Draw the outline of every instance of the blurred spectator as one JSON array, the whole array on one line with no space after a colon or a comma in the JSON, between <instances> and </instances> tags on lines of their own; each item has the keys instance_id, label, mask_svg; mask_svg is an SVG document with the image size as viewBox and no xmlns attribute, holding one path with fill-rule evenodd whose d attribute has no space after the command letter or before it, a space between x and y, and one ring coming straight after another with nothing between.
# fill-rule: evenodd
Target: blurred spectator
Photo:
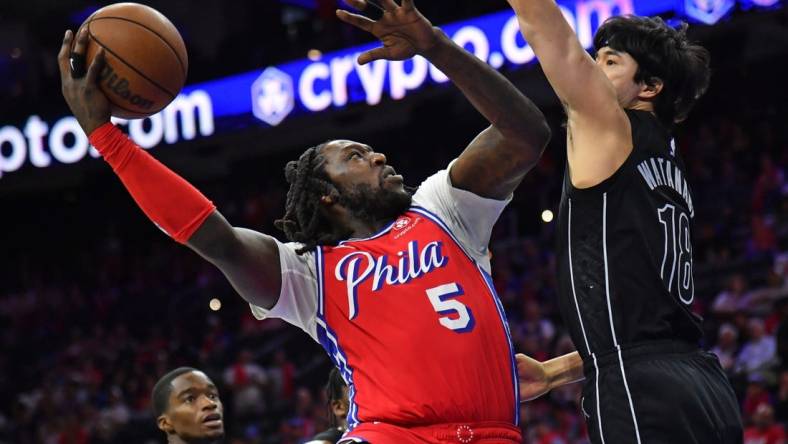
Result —
<instances>
[{"instance_id":1,"label":"blurred spectator","mask_svg":"<svg viewBox=\"0 0 788 444\"><path fill-rule=\"evenodd\" d=\"M717 355L720 361L722 368L728 373L732 372L736 363L736 354L738 350L738 330L732 324L727 323L720 325L717 344L711 351Z\"/></svg>"},{"instance_id":2,"label":"blurred spectator","mask_svg":"<svg viewBox=\"0 0 788 444\"><path fill-rule=\"evenodd\" d=\"M744 344L738 358L736 367L737 371L750 373L769 370L775 364L776 352L776 345L774 337L770 336L765 333L764 322L761 318L750 318L748 325L749 340Z\"/></svg>"},{"instance_id":3,"label":"blurred spectator","mask_svg":"<svg viewBox=\"0 0 788 444\"><path fill-rule=\"evenodd\" d=\"M225 383L232 392L234 420L242 422L262 416L265 410L265 399L263 395L263 388L267 381L266 374L262 367L253 362L253 355L250 350L244 349L239 352L237 360L224 371L223 379Z\"/></svg>"},{"instance_id":4,"label":"blurred spectator","mask_svg":"<svg viewBox=\"0 0 788 444\"><path fill-rule=\"evenodd\" d=\"M772 407L768 404L762 402L757 408L753 417L753 425L745 429L744 438L744 444L784 444L786 438L784 428L782 424L776 424L774 421L774 413Z\"/></svg>"},{"instance_id":5,"label":"blurred spectator","mask_svg":"<svg viewBox=\"0 0 788 444\"><path fill-rule=\"evenodd\" d=\"M555 328L553 324L550 320L543 316L539 303L535 300L530 299L524 304L523 319L519 324L515 334L518 334L523 337L532 337L538 342L541 349L547 348L552 341L555 335Z\"/></svg>"},{"instance_id":6,"label":"blurred spectator","mask_svg":"<svg viewBox=\"0 0 788 444\"><path fill-rule=\"evenodd\" d=\"M745 423L754 415L759 405L764 404L771 404L772 398L767 389L767 384L763 377L759 374L751 374L749 377L742 408Z\"/></svg>"},{"instance_id":7,"label":"blurred spectator","mask_svg":"<svg viewBox=\"0 0 788 444\"><path fill-rule=\"evenodd\" d=\"M284 422L281 429L283 444L300 442L301 438L313 436L316 432L316 425L313 416L315 412L315 407L311 392L303 387L299 387L296 392L296 398L295 415Z\"/></svg>"},{"instance_id":8,"label":"blurred spectator","mask_svg":"<svg viewBox=\"0 0 788 444\"><path fill-rule=\"evenodd\" d=\"M131 416L131 412L128 406L124 403L122 391L120 387L114 386L110 390L110 396L109 405L99 413L99 419L98 424L104 429L103 434L106 439L110 439L129 422Z\"/></svg>"},{"instance_id":9,"label":"blurred spectator","mask_svg":"<svg viewBox=\"0 0 788 444\"><path fill-rule=\"evenodd\" d=\"M272 366L267 369L271 380L272 392L276 399L288 399L292 397L295 390L294 383L295 373L296 369L292 362L288 360L284 350L280 349L275 352Z\"/></svg>"},{"instance_id":10,"label":"blurred spectator","mask_svg":"<svg viewBox=\"0 0 788 444\"><path fill-rule=\"evenodd\" d=\"M57 444L89 444L89 433L76 412L70 412L65 414L61 422L61 426L55 442Z\"/></svg>"},{"instance_id":11,"label":"blurred spectator","mask_svg":"<svg viewBox=\"0 0 788 444\"><path fill-rule=\"evenodd\" d=\"M750 246L750 250L751 254L757 255L774 252L777 246L777 237L775 231L775 221L773 216L765 216L761 214L753 214L751 221L751 228L752 232Z\"/></svg>"},{"instance_id":12,"label":"blurred spectator","mask_svg":"<svg viewBox=\"0 0 788 444\"><path fill-rule=\"evenodd\" d=\"M718 316L728 316L732 315L742 308L742 300L747 289L747 283L745 277L740 274L735 274L730 279L727 288L717 295L712 305L712 312Z\"/></svg>"},{"instance_id":13,"label":"blurred spectator","mask_svg":"<svg viewBox=\"0 0 788 444\"><path fill-rule=\"evenodd\" d=\"M775 164L772 156L768 153L762 153L760 157L760 171L755 182L752 195L752 209L757 212L767 211L776 208L779 200L780 193L785 183L785 173L782 168Z\"/></svg>"}]
</instances>

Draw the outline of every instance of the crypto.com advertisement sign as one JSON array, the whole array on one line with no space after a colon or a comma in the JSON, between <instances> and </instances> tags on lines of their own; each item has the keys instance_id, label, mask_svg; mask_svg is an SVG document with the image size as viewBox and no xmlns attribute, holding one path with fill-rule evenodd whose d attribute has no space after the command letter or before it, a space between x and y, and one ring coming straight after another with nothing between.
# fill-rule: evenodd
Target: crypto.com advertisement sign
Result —
<instances>
[{"instance_id":1,"label":"crypto.com advertisement sign","mask_svg":"<svg viewBox=\"0 0 788 444\"><path fill-rule=\"evenodd\" d=\"M355 61L359 54L378 45L370 44L324 54L312 59L303 59L255 71L189 86L163 111L149 118L129 121L113 119L128 130L129 136L146 149L165 143L169 146L180 141L213 135L222 118L253 116L239 121L259 123L264 126L275 126L295 117L344 107L355 102L375 106L385 98L399 100L427 85L448 83L446 76L421 57L396 62L380 60L361 67ZM90 145L75 119L69 116L48 124L35 114L20 127L9 125L0 126L0 178L29 164L37 168L45 168L55 163L71 164L99 154ZM599 24L610 16L627 14L650 15L674 12L695 22L712 24L728 14L737 4L735 0L558 0L559 6L585 48L591 48L593 35ZM520 67L535 62L534 52L520 34L516 18L510 10L442 26L445 32L457 43L496 69ZM780 0L738 0L741 9L777 7Z\"/></svg>"}]
</instances>

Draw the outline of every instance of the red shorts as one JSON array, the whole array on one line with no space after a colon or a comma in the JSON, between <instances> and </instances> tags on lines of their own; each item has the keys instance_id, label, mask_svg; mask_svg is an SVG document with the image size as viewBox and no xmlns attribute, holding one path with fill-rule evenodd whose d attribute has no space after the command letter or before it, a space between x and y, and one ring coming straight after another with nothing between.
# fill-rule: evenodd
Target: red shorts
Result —
<instances>
[{"instance_id":1,"label":"red shorts","mask_svg":"<svg viewBox=\"0 0 788 444\"><path fill-rule=\"evenodd\" d=\"M379 422L361 423L338 442L342 444L367 442L371 444L510 444L522 444L522 431L512 424L503 422L453 423L428 426L410 427L401 427Z\"/></svg>"}]
</instances>

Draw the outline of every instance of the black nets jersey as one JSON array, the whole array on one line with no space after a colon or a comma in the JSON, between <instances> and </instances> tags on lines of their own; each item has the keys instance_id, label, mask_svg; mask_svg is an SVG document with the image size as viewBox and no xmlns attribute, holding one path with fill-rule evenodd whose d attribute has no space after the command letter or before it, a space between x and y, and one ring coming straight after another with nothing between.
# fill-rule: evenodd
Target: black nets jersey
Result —
<instances>
[{"instance_id":1,"label":"black nets jersey","mask_svg":"<svg viewBox=\"0 0 788 444\"><path fill-rule=\"evenodd\" d=\"M694 298L692 247L692 225L694 209L683 162L679 157L669 133L652 113L640 111L626 110L632 129L633 151L618 171L605 181L591 188L579 189L572 186L567 167L559 213L558 248L559 289L560 307L574 342L582 357L613 351L625 344L655 340L678 340L697 344L702 335L699 317L689 310Z\"/></svg>"}]
</instances>

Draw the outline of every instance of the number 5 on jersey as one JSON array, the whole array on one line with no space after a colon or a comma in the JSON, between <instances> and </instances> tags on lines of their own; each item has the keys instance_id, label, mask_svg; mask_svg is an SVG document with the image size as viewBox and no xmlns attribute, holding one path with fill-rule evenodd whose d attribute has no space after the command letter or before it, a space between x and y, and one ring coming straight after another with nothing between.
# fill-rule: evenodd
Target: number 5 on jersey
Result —
<instances>
[{"instance_id":1,"label":"number 5 on jersey","mask_svg":"<svg viewBox=\"0 0 788 444\"><path fill-rule=\"evenodd\" d=\"M464 294L462 288L456 283L453 282L428 289L426 292L429 299L436 312L440 315L447 315L451 314L453 316L443 316L438 319L439 323L444 327L458 333L463 333L472 331L475 325L475 321L471 310L459 301L452 298Z\"/></svg>"}]
</instances>

